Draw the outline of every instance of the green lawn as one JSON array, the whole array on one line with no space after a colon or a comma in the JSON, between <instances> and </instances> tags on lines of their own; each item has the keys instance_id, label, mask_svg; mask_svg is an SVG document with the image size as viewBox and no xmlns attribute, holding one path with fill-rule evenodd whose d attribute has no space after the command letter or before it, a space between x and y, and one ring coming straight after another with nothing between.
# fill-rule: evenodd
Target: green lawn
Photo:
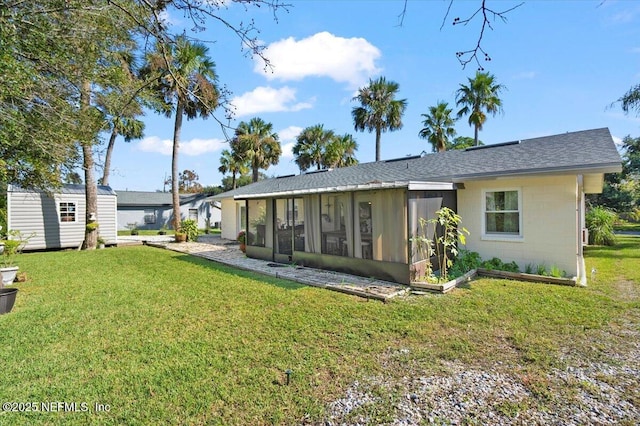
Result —
<instances>
[{"instance_id":1,"label":"green lawn","mask_svg":"<svg viewBox=\"0 0 640 426\"><path fill-rule=\"evenodd\" d=\"M614 225L614 227L615 231L634 232L640 232L640 223L635 223L625 222L623 223L619 223Z\"/></svg>"},{"instance_id":2,"label":"green lawn","mask_svg":"<svg viewBox=\"0 0 640 426\"><path fill-rule=\"evenodd\" d=\"M0 412L0 424L222 424L300 424L303 420L321 422L326 404L340 396L354 380L382 373L402 375L414 370L438 372L440 362L452 360L474 366L493 365L497 360L526 372L530 378L550 367L562 367L564 352L583 354L586 359L601 358L597 332L633 320L637 325L640 312L640 237L620 237L617 248L588 248L588 269L597 268L596 279L587 289L483 279L445 295L411 296L385 304L240 271L186 255L144 246L117 248L87 252L68 251L21 255L19 265L29 275L26 283L16 284L21 289L13 312L0 317L1 345L0 395L3 401L88 403L88 412L22 413ZM291 384L285 386L285 370L292 369ZM389 355L407 349L401 359ZM94 404L103 404L105 410L97 413ZM622 338L605 344L627 344Z\"/></svg>"}]
</instances>

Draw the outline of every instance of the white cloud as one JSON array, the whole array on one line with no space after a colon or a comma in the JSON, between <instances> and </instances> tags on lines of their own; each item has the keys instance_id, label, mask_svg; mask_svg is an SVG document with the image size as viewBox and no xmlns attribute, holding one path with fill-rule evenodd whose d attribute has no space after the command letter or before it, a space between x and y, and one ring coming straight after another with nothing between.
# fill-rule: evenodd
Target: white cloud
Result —
<instances>
[{"instance_id":1,"label":"white cloud","mask_svg":"<svg viewBox=\"0 0 640 426\"><path fill-rule=\"evenodd\" d=\"M186 141L180 141L179 153L188 156L198 156L210 152L214 152L223 148L225 144L225 140L215 139L200 139L197 138ZM156 136L145 137L145 138L137 144L136 149L146 152L155 152L164 155L172 155L172 139L161 139Z\"/></svg>"},{"instance_id":2,"label":"white cloud","mask_svg":"<svg viewBox=\"0 0 640 426\"><path fill-rule=\"evenodd\" d=\"M302 132L303 128L296 126L290 126L286 128L279 131L278 134L281 141L292 141Z\"/></svg>"},{"instance_id":3,"label":"white cloud","mask_svg":"<svg viewBox=\"0 0 640 426\"><path fill-rule=\"evenodd\" d=\"M281 145L281 151L282 149L281 157L284 158L293 158L294 156L292 151L294 146L295 146L295 142L292 142Z\"/></svg>"},{"instance_id":4,"label":"white cloud","mask_svg":"<svg viewBox=\"0 0 640 426\"><path fill-rule=\"evenodd\" d=\"M271 87L259 86L252 91L236 97L231 100L231 104L235 106L236 116L238 117L267 112L296 111L312 108L315 99L310 99L309 101L296 103L296 90L286 86L279 89L275 89Z\"/></svg>"},{"instance_id":5,"label":"white cloud","mask_svg":"<svg viewBox=\"0 0 640 426\"><path fill-rule=\"evenodd\" d=\"M350 88L356 88L362 85L373 75L378 74L381 70L375 63L381 56L380 50L363 38L344 38L336 36L328 32L321 32L307 38L296 41L293 37L274 42L266 47L264 53L272 65L272 70L267 68L265 76L270 80L276 79L285 81L292 80L297 81L309 76L328 77L338 82L347 82ZM254 71L260 73L265 72L263 59L257 58L255 64Z\"/></svg>"},{"instance_id":6,"label":"white cloud","mask_svg":"<svg viewBox=\"0 0 640 426\"><path fill-rule=\"evenodd\" d=\"M524 79L534 79L539 74L535 71L527 71L525 72L521 72L515 75L513 78L517 80Z\"/></svg>"},{"instance_id":7,"label":"white cloud","mask_svg":"<svg viewBox=\"0 0 640 426\"><path fill-rule=\"evenodd\" d=\"M617 148L618 146L618 148L622 147L623 143L623 139L619 137L615 136L612 135L612 138Z\"/></svg>"},{"instance_id":8,"label":"white cloud","mask_svg":"<svg viewBox=\"0 0 640 426\"><path fill-rule=\"evenodd\" d=\"M292 150L296 143L296 138L300 133L303 129L297 126L290 126L286 128L279 131L278 134L281 144L282 154L280 155L284 158L293 158L294 156Z\"/></svg>"}]
</instances>

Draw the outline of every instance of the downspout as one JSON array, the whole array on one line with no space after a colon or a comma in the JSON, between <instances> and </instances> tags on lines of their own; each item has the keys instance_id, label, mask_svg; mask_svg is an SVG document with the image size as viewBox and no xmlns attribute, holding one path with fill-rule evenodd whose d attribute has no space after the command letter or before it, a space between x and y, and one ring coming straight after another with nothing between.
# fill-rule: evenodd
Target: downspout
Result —
<instances>
[{"instance_id":1,"label":"downspout","mask_svg":"<svg viewBox=\"0 0 640 426\"><path fill-rule=\"evenodd\" d=\"M577 283L583 287L587 285L586 270L585 262L583 252L583 244L582 237L583 239L584 217L585 204L584 195L584 178L581 174L577 176L577 250L577 257L578 277Z\"/></svg>"}]
</instances>

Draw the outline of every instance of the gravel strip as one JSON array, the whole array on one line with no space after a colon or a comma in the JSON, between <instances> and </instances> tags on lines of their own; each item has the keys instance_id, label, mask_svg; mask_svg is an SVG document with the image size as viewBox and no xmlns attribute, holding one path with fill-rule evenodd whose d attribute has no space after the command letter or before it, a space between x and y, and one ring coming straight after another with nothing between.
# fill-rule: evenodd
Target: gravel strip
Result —
<instances>
[{"instance_id":1,"label":"gravel strip","mask_svg":"<svg viewBox=\"0 0 640 426\"><path fill-rule=\"evenodd\" d=\"M568 367L562 370L554 369L534 378L534 383L520 368L500 363L488 368L470 367L458 362L442 362L442 375L415 375L398 378L388 377L373 377L352 384L341 398L328 405L324 426L386 424L395 425L445 424L450 425L554 425L570 426L587 425L640 425L640 332L637 325L627 324L622 335L629 339L623 353L610 351L607 355L607 362L593 362L571 353L564 360ZM395 357L408 355L408 349L403 349L390 356ZM606 343L606 331L602 337Z\"/></svg>"}]
</instances>

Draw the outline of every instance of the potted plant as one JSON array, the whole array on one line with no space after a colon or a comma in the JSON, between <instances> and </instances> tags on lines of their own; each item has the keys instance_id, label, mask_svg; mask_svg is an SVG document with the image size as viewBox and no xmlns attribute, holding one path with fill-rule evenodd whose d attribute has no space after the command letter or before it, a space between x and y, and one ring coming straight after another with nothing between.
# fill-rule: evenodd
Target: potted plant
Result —
<instances>
[{"instance_id":1,"label":"potted plant","mask_svg":"<svg viewBox=\"0 0 640 426\"><path fill-rule=\"evenodd\" d=\"M8 313L12 310L18 290L17 288L4 288L5 285L13 284L19 268L15 263L15 258L20 252L26 241L19 232L10 232L7 239L2 241L3 249L0 259L0 273L1 277L0 290L0 314Z\"/></svg>"},{"instance_id":2,"label":"potted plant","mask_svg":"<svg viewBox=\"0 0 640 426\"><path fill-rule=\"evenodd\" d=\"M105 241L102 237L98 236L97 240L98 248L100 249L104 249L105 247L106 242Z\"/></svg>"},{"instance_id":3,"label":"potted plant","mask_svg":"<svg viewBox=\"0 0 640 426\"><path fill-rule=\"evenodd\" d=\"M134 236L139 234L138 230L138 226L137 222L133 222L135 223L129 223L125 226L130 230L130 235Z\"/></svg>"},{"instance_id":4,"label":"potted plant","mask_svg":"<svg viewBox=\"0 0 640 426\"><path fill-rule=\"evenodd\" d=\"M237 240L240 244L240 249L243 253L246 252L246 234L245 230L241 230L237 236Z\"/></svg>"},{"instance_id":5,"label":"potted plant","mask_svg":"<svg viewBox=\"0 0 640 426\"><path fill-rule=\"evenodd\" d=\"M165 224L163 224L158 232L158 235L166 235L166 232L167 228Z\"/></svg>"}]
</instances>

